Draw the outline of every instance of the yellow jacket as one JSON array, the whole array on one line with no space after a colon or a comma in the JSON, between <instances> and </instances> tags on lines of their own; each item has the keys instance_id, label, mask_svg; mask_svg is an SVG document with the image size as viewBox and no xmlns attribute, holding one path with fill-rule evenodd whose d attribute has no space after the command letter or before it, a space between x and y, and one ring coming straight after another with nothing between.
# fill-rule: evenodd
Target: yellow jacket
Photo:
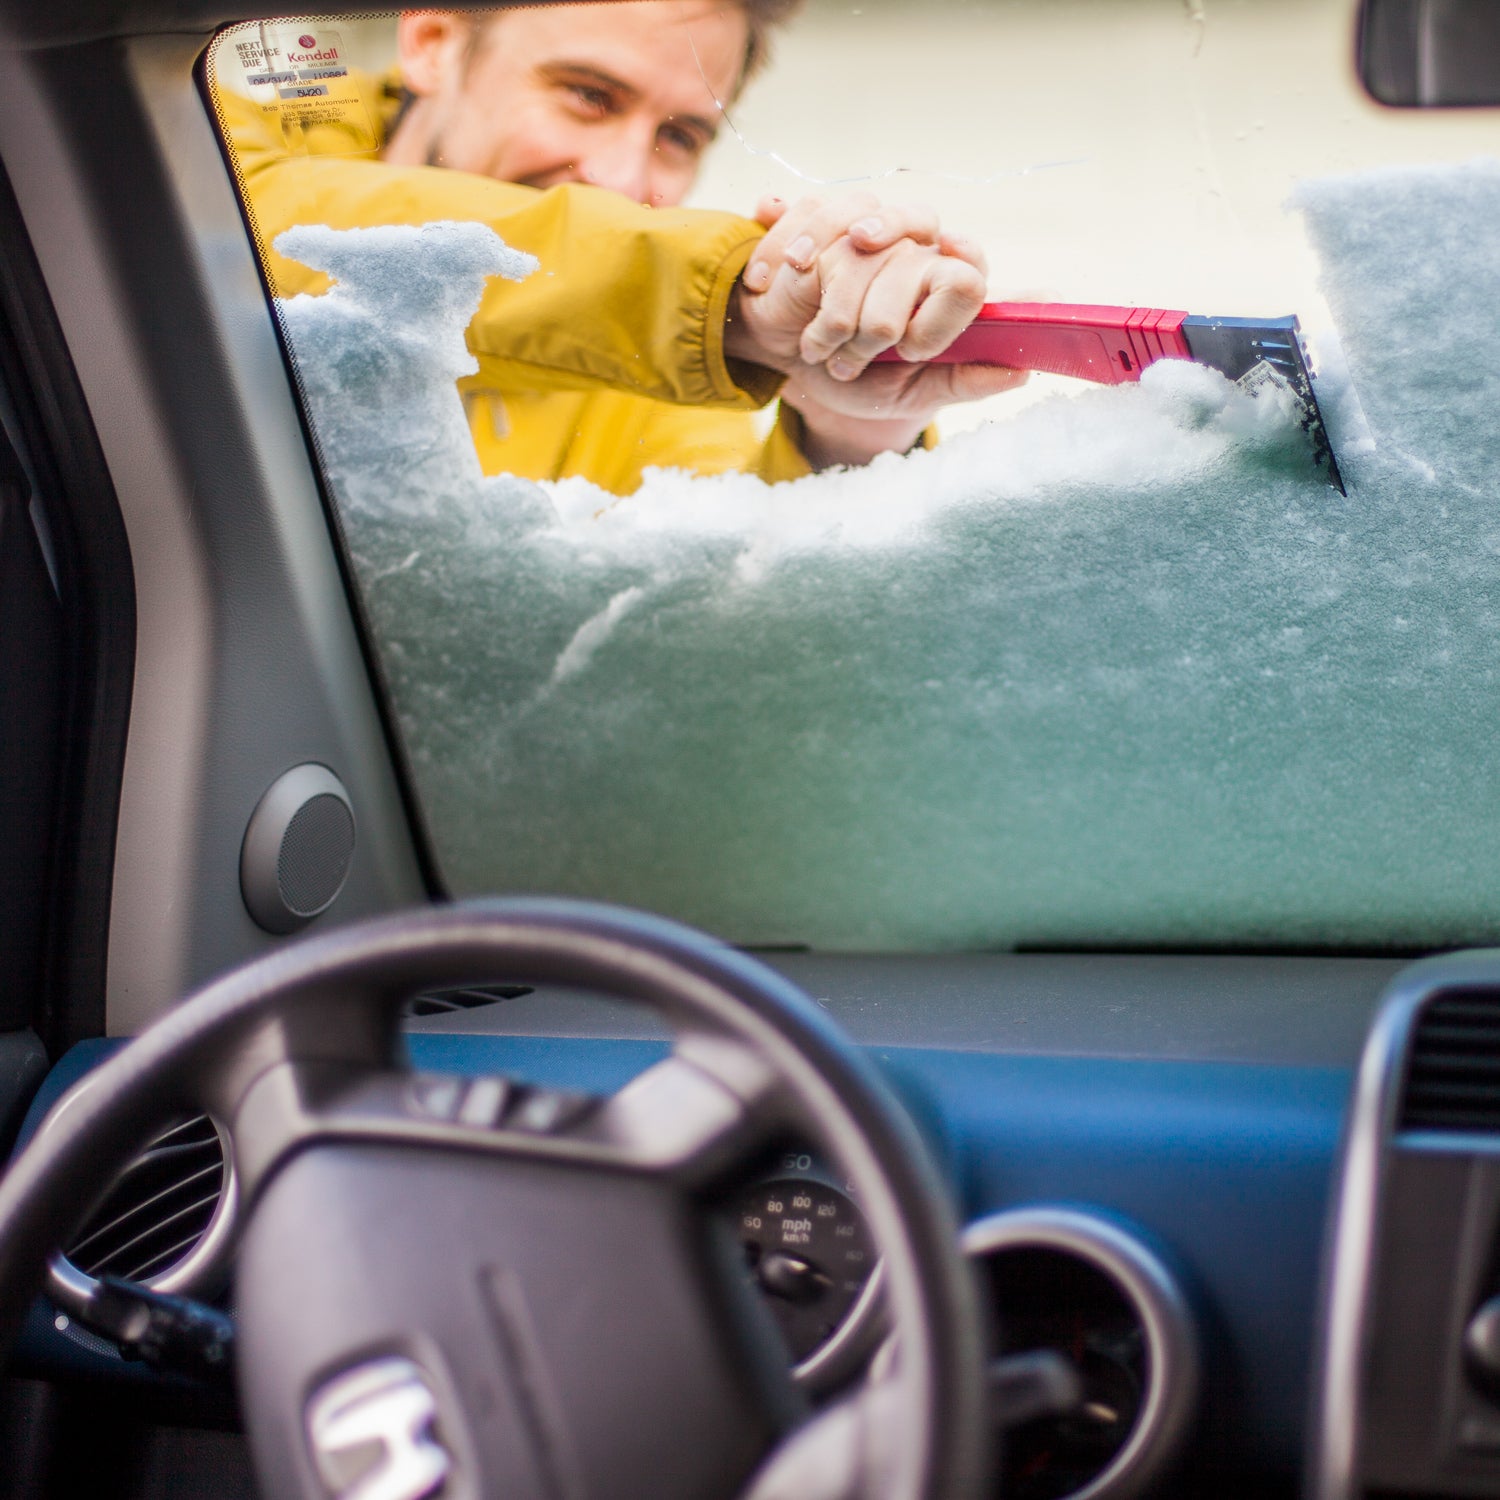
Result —
<instances>
[{"instance_id":1,"label":"yellow jacket","mask_svg":"<svg viewBox=\"0 0 1500 1500\"><path fill-rule=\"evenodd\" d=\"M755 223L727 214L685 209L647 209L606 190L573 184L544 191L447 169L394 167L381 163L367 142L382 140L396 100L390 83L357 76L370 128L357 131L334 122L312 125L300 134L307 154L291 154L276 115L226 89L215 100L272 289L279 297L327 289L328 277L278 255L270 246L280 231L300 223L342 228L454 219L487 223L510 245L538 256L542 268L520 284L493 278L466 336L480 372L459 382L483 471L543 479L582 476L619 495L634 492L647 465L678 467L705 474L745 469L773 482L810 472L783 419L766 440L757 436L750 413L774 397L781 379L772 371L725 359L722 327L729 294L762 231Z\"/></svg>"}]
</instances>

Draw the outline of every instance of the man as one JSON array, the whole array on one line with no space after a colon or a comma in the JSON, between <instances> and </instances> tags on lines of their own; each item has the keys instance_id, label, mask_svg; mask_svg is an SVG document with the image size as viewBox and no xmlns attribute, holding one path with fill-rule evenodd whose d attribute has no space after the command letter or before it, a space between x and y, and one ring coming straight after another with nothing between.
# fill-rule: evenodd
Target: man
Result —
<instances>
[{"instance_id":1,"label":"man","mask_svg":"<svg viewBox=\"0 0 1500 1500\"><path fill-rule=\"evenodd\" d=\"M267 248L278 232L296 222L350 226L467 218L489 223L508 243L539 256L542 269L521 285L493 285L468 332L481 371L461 385L483 468L547 479L579 474L617 493L631 492L651 463L710 473L739 468L773 481L914 446L940 405L1009 389L1021 376L983 367L866 366L892 343L917 360L944 349L984 300L983 257L960 242L942 239L929 212L880 207L873 198L762 204L758 222L679 207L720 124L720 99L732 99L765 54L766 27L788 0L624 0L470 15L441 11L406 14L398 27L402 95L370 93L381 162L353 157L335 129L309 132L310 156L293 158L253 112L219 99L275 289L285 295L327 283ZM748 413L781 390L783 407L769 440L758 439Z\"/></svg>"}]
</instances>

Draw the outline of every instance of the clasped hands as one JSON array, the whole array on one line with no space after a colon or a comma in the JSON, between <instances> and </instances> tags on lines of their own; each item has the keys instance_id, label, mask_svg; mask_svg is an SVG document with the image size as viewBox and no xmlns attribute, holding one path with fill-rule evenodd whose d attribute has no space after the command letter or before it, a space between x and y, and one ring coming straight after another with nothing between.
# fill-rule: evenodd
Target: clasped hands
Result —
<instances>
[{"instance_id":1,"label":"clasped hands","mask_svg":"<svg viewBox=\"0 0 1500 1500\"><path fill-rule=\"evenodd\" d=\"M987 264L982 250L971 241L943 233L931 208L882 204L869 194L858 194L830 202L807 197L790 206L775 197L761 200L755 216L768 230L752 255L731 298L725 332L725 354L781 371L787 378L781 400L801 416L803 452L815 468L864 463L881 451L905 451L915 443L940 407L1012 390L1026 379L1025 372L998 366L920 363L942 353L977 314L985 299ZM877 354L894 347L908 363L871 364Z\"/></svg>"}]
</instances>

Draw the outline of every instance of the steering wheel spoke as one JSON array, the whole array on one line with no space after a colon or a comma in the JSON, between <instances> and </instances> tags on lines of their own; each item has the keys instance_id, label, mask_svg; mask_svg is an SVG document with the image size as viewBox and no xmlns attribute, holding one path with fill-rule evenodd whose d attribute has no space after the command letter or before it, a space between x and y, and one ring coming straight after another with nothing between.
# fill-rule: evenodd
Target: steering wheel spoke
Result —
<instances>
[{"instance_id":1,"label":"steering wheel spoke","mask_svg":"<svg viewBox=\"0 0 1500 1500\"><path fill-rule=\"evenodd\" d=\"M264 1071L248 1089L232 1119L231 1131L242 1189L248 1199L291 1155L324 1142L399 1145L521 1160L559 1161L581 1166L625 1168L631 1165L612 1143L578 1128L604 1102L585 1095L530 1087L508 1077L356 1070L344 1065L282 1062Z\"/></svg>"},{"instance_id":2,"label":"steering wheel spoke","mask_svg":"<svg viewBox=\"0 0 1500 1500\"><path fill-rule=\"evenodd\" d=\"M614 1096L582 1128L581 1134L599 1142L636 1167L663 1174L687 1188L695 1187L722 1175L759 1151L785 1119L787 1099L773 1076L748 1050L719 1039L689 1038L682 1041L670 1057L646 1070Z\"/></svg>"},{"instance_id":3,"label":"steering wheel spoke","mask_svg":"<svg viewBox=\"0 0 1500 1500\"><path fill-rule=\"evenodd\" d=\"M245 1093L233 1117L231 1131L242 1193L252 1200L260 1183L293 1153L319 1142L367 1142L456 1150L515 1160L559 1162L605 1170L661 1173L685 1187L696 1187L752 1156L782 1123L787 1100L771 1074L746 1050L726 1041L693 1039L607 1099L532 1085L505 1076L372 1072L342 1064L280 1062L263 1071Z\"/></svg>"}]
</instances>

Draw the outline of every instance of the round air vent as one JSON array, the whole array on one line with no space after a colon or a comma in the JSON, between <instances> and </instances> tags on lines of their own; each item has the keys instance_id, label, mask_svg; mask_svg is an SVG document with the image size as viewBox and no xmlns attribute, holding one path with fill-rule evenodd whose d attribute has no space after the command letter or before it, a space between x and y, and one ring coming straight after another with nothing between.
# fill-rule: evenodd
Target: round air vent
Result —
<instances>
[{"instance_id":1,"label":"round air vent","mask_svg":"<svg viewBox=\"0 0 1500 1500\"><path fill-rule=\"evenodd\" d=\"M106 1275L139 1282L165 1293L204 1292L222 1266L232 1226L235 1192L234 1175L222 1133L210 1118L200 1115L175 1122L156 1136L120 1174L61 1256L55 1256L49 1269L49 1291L63 1307L75 1309L91 1294L95 1277Z\"/></svg>"},{"instance_id":2,"label":"round air vent","mask_svg":"<svg viewBox=\"0 0 1500 1500\"><path fill-rule=\"evenodd\" d=\"M979 1269L991 1304L997 1355L1051 1349L1072 1362L1081 1377L1084 1398L1074 1411L1029 1422L1005 1434L998 1492L1012 1500L1128 1500L1160 1476L1179 1449L1196 1401L1198 1360L1194 1330L1186 1304L1171 1274L1143 1244L1111 1223L1075 1210L1036 1208L1001 1213L971 1225L964 1236L964 1248Z\"/></svg>"}]
</instances>

